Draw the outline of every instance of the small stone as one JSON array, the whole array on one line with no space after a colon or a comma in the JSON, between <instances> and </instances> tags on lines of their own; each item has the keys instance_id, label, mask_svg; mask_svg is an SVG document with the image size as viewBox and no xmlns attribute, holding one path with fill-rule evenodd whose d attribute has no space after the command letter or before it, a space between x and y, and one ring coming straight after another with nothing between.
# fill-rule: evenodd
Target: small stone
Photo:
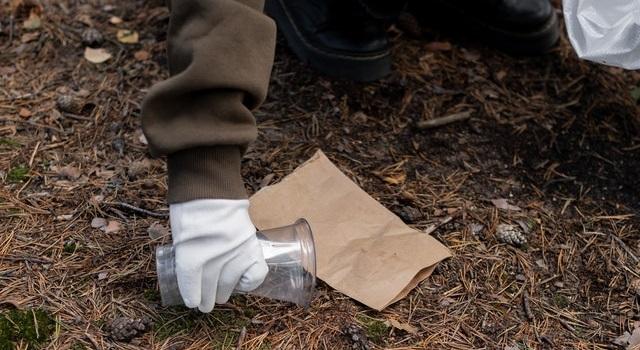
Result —
<instances>
[{"instance_id":1,"label":"small stone","mask_svg":"<svg viewBox=\"0 0 640 350\"><path fill-rule=\"evenodd\" d=\"M163 225L158 222L153 222L149 227L147 231L151 239L157 239L169 235L169 230Z\"/></svg>"},{"instance_id":2,"label":"small stone","mask_svg":"<svg viewBox=\"0 0 640 350\"><path fill-rule=\"evenodd\" d=\"M112 141L112 145L113 149L117 151L120 155L123 155L124 153L125 142L124 141L122 138L117 138Z\"/></svg>"},{"instance_id":3,"label":"small stone","mask_svg":"<svg viewBox=\"0 0 640 350\"><path fill-rule=\"evenodd\" d=\"M97 218L93 218L91 222L91 227L96 228L101 228L106 226L107 224L107 220L103 218L95 217Z\"/></svg>"},{"instance_id":4,"label":"small stone","mask_svg":"<svg viewBox=\"0 0 640 350\"><path fill-rule=\"evenodd\" d=\"M145 158L146 159L144 159L140 161L135 161L130 163L127 169L127 174L129 178L130 179L134 179L142 175L146 174L149 169L151 168L151 164L150 160Z\"/></svg>"},{"instance_id":5,"label":"small stone","mask_svg":"<svg viewBox=\"0 0 640 350\"><path fill-rule=\"evenodd\" d=\"M554 281L554 286L558 288L564 288L564 283L560 281L556 281L555 283Z\"/></svg>"},{"instance_id":6,"label":"small stone","mask_svg":"<svg viewBox=\"0 0 640 350\"><path fill-rule=\"evenodd\" d=\"M482 224L477 223L473 223L469 225L469 229L473 235L479 235L484 230L485 226Z\"/></svg>"},{"instance_id":7,"label":"small stone","mask_svg":"<svg viewBox=\"0 0 640 350\"><path fill-rule=\"evenodd\" d=\"M404 206L398 213L402 220L406 223L414 223L418 221L422 218L422 213L417 208L409 206Z\"/></svg>"},{"instance_id":8,"label":"small stone","mask_svg":"<svg viewBox=\"0 0 640 350\"><path fill-rule=\"evenodd\" d=\"M523 282L525 282L527 277L522 274L517 274L515 277L516 281Z\"/></svg>"},{"instance_id":9,"label":"small stone","mask_svg":"<svg viewBox=\"0 0 640 350\"><path fill-rule=\"evenodd\" d=\"M97 29L93 28L86 28L88 29L84 30L81 36L83 45L91 47L97 47L101 45L104 41L104 37L103 36Z\"/></svg>"}]
</instances>

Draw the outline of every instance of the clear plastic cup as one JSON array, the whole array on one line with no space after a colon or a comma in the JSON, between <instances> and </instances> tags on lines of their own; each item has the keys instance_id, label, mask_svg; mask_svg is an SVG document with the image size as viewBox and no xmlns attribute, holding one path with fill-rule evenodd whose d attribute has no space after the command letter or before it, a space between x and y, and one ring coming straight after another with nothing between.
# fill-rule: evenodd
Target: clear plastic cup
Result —
<instances>
[{"instance_id":1,"label":"clear plastic cup","mask_svg":"<svg viewBox=\"0 0 640 350\"><path fill-rule=\"evenodd\" d=\"M314 243L311 229L306 219L299 219L294 224L282 227L257 232L257 236L261 246L269 271L263 283L256 289L250 292L235 291L238 294L249 294L277 300L291 302L306 308L312 300L316 283L316 260ZM157 246L156 253L156 265L161 298L163 306L182 305L183 301L179 291L175 267L175 258L173 245Z\"/></svg>"}]
</instances>

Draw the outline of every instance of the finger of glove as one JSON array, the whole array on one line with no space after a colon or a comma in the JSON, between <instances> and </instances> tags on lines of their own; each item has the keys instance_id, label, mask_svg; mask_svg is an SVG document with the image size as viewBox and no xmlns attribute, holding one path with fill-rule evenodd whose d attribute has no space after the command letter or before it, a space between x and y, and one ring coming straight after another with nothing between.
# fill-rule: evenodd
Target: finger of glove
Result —
<instances>
[{"instance_id":1,"label":"finger of glove","mask_svg":"<svg viewBox=\"0 0 640 350\"><path fill-rule=\"evenodd\" d=\"M268 273L269 269L267 263L263 260L265 259L261 259L253 263L245 272L240 279L236 287L237 290L245 292L249 292L254 290L260 286L264 281Z\"/></svg>"},{"instance_id":2,"label":"finger of glove","mask_svg":"<svg viewBox=\"0 0 640 350\"><path fill-rule=\"evenodd\" d=\"M176 272L180 294L186 307L191 308L197 307L201 302L201 289L203 271L201 266L194 266L187 264L181 264L180 259L176 258Z\"/></svg>"},{"instance_id":3,"label":"finger of glove","mask_svg":"<svg viewBox=\"0 0 640 350\"><path fill-rule=\"evenodd\" d=\"M222 269L216 292L216 303L222 304L227 302L235 289L246 270L249 268L252 262L246 255L240 254L229 261Z\"/></svg>"},{"instance_id":4,"label":"finger of glove","mask_svg":"<svg viewBox=\"0 0 640 350\"><path fill-rule=\"evenodd\" d=\"M198 309L204 313L208 313L212 311L215 305L217 293L217 286L218 286L221 274L219 262L215 261L209 261L203 269L201 294L202 296Z\"/></svg>"}]
</instances>

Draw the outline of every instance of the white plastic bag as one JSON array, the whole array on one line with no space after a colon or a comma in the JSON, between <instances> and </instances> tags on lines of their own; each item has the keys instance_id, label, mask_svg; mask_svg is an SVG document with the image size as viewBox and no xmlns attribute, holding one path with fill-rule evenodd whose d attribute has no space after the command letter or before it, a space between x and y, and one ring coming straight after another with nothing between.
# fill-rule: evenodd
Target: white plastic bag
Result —
<instances>
[{"instance_id":1,"label":"white plastic bag","mask_svg":"<svg viewBox=\"0 0 640 350\"><path fill-rule=\"evenodd\" d=\"M640 0L563 0L564 14L569 38L579 57L599 63L631 69L640 69Z\"/></svg>"}]
</instances>

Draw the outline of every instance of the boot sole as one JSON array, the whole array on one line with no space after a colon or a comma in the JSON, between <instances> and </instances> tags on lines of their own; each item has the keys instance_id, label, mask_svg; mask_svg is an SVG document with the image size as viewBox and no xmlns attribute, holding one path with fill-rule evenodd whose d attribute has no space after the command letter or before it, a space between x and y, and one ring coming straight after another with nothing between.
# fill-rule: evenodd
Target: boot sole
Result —
<instances>
[{"instance_id":1,"label":"boot sole","mask_svg":"<svg viewBox=\"0 0 640 350\"><path fill-rule=\"evenodd\" d=\"M288 45L300 60L322 73L332 77L363 82L375 81L382 78L391 72L391 52L387 51L365 55L352 55L329 51L314 45L304 37L284 5L283 0L268 0L265 5L265 12L270 16L275 19L279 30L284 36Z\"/></svg>"}]
</instances>

